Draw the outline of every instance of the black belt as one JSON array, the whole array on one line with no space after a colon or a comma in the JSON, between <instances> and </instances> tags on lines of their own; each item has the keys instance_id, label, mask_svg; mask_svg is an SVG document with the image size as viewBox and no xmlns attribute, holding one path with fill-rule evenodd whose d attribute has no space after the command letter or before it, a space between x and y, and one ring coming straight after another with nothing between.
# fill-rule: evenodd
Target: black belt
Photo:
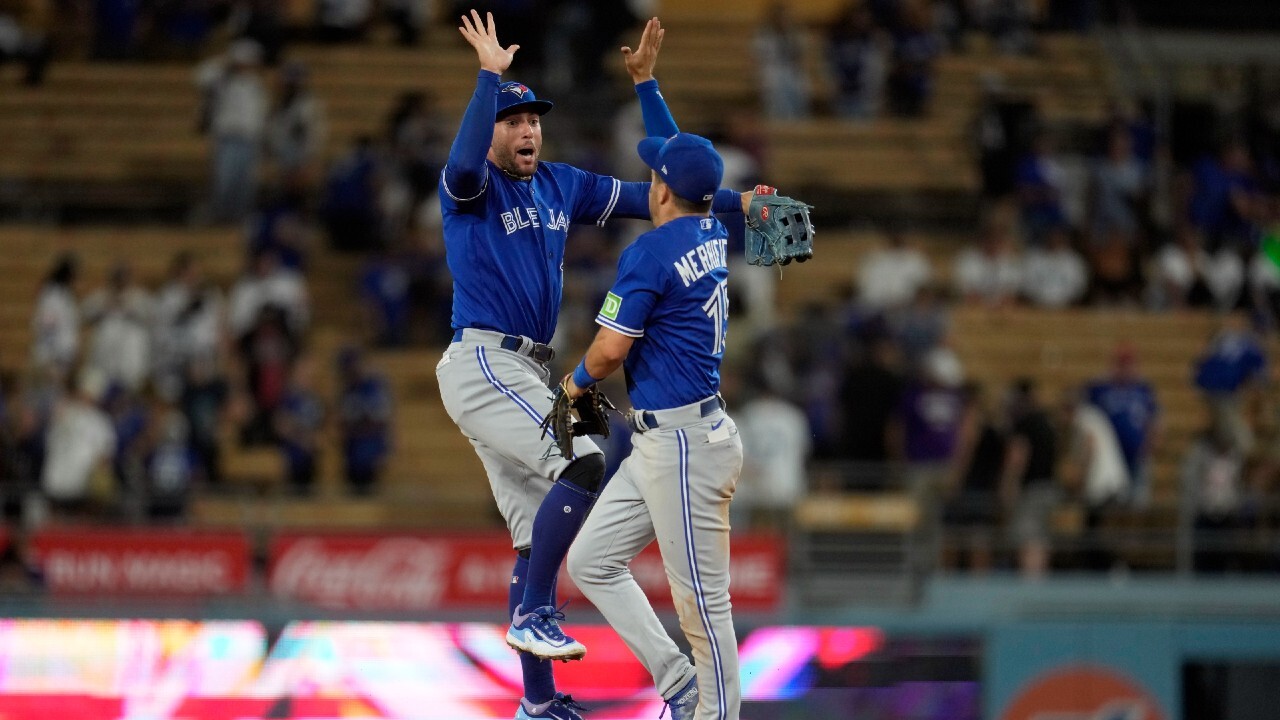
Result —
<instances>
[{"instance_id":1,"label":"black belt","mask_svg":"<svg viewBox=\"0 0 1280 720\"><path fill-rule=\"evenodd\" d=\"M725 403L721 397L719 395L704 400L699 407L700 414L703 418L711 415L720 410L724 409ZM657 429L660 425L658 420L653 411L643 411L638 413L643 423L644 429L648 430ZM643 432L639 427L631 428L636 431Z\"/></svg>"},{"instance_id":2,"label":"black belt","mask_svg":"<svg viewBox=\"0 0 1280 720\"><path fill-rule=\"evenodd\" d=\"M550 362L555 357L555 350L550 346L534 342L527 351L522 349L525 343L525 337L510 335L504 335L500 343L501 348L510 351L524 354L540 363ZM453 336L453 342L461 342L463 335L464 329L457 329Z\"/></svg>"}]
</instances>

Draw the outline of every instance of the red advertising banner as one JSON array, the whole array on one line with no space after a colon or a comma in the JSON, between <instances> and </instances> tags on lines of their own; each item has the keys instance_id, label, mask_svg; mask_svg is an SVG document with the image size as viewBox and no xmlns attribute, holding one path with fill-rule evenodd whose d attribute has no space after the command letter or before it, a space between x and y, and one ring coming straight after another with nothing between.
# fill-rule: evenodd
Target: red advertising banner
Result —
<instances>
[{"instance_id":1,"label":"red advertising banner","mask_svg":"<svg viewBox=\"0 0 1280 720\"><path fill-rule=\"evenodd\" d=\"M289 534L276 537L272 545L268 583L275 596L340 609L381 610L432 610L506 606L513 556L509 538L501 533L477 535L391 535ZM731 547L731 596L736 610L763 611L777 609L784 583L782 540L774 535L734 536ZM671 607L669 587L658 549L652 544L631 564L632 573L653 603ZM558 586L560 599L583 597L563 571Z\"/></svg>"},{"instance_id":2,"label":"red advertising banner","mask_svg":"<svg viewBox=\"0 0 1280 720\"><path fill-rule=\"evenodd\" d=\"M247 538L242 533L150 530L64 529L39 530L32 538L31 546L46 586L51 592L174 595L207 595L242 592L247 589L250 567L250 551Z\"/></svg>"}]
</instances>

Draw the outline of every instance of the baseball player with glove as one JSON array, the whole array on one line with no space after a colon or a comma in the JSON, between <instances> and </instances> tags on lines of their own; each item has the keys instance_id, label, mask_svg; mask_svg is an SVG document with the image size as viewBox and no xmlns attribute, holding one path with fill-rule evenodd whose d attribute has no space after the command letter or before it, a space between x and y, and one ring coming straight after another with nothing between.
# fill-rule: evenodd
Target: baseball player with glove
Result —
<instances>
[{"instance_id":1,"label":"baseball player with glove","mask_svg":"<svg viewBox=\"0 0 1280 720\"><path fill-rule=\"evenodd\" d=\"M595 320L602 327L575 371L561 382L545 424L563 443L574 430L570 410L577 406L585 421L602 403L595 384L625 365L634 448L602 492L568 555L571 577L649 671L674 720L738 720L741 700L737 645L729 594L729 508L744 457L737 429L719 394L719 372L728 330L727 230L711 213L723 174L723 161L707 139L681 132L671 123L641 142L637 151L651 170L649 205L655 229L641 236L621 253L616 280ZM759 248L757 264L779 264L812 256L812 230L806 206L762 186L748 196L748 246ZM692 666L667 633L629 570L630 561L657 539L682 629L691 646L695 662ZM638 86L650 83L658 45L643 46L648 55L627 53L627 66Z\"/></svg>"},{"instance_id":2,"label":"baseball player with glove","mask_svg":"<svg viewBox=\"0 0 1280 720\"><path fill-rule=\"evenodd\" d=\"M509 529L517 553L510 587L508 643L520 651L525 693L516 717L580 720L580 707L555 689L550 659L581 659L587 648L561 631L554 596L556 575L603 482L605 464L600 450L587 437L569 437L567 458L540 427L553 406L547 367L562 294L562 264L570 223L606 223L611 217L650 218L649 183L629 183L562 164L541 161L542 118L553 106L521 83L500 81L519 46L500 46L492 16L473 12L462 18L461 34L476 51L480 66L475 89L454 142L439 186L447 261L453 278L452 341L436 368L443 406L482 459L497 506ZM655 84L640 95L647 128L673 122ZM746 212L750 198L729 190L719 190L711 202L717 212ZM650 21L637 54L648 53L644 41L656 42L656 21Z\"/></svg>"}]
</instances>

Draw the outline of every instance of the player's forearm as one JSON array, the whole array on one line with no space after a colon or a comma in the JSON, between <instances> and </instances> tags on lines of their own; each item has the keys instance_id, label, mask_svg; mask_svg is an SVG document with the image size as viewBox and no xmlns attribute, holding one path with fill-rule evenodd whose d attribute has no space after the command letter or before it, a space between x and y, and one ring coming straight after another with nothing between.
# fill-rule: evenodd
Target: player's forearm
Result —
<instances>
[{"instance_id":1,"label":"player's forearm","mask_svg":"<svg viewBox=\"0 0 1280 720\"><path fill-rule=\"evenodd\" d=\"M479 70L476 89L463 116L459 130L451 147L445 173L445 179L450 192L456 197L462 198L471 197L480 191L483 183L486 157L493 138L493 125L496 112L496 93L500 76L487 70Z\"/></svg>"},{"instance_id":2,"label":"player's forearm","mask_svg":"<svg viewBox=\"0 0 1280 720\"><path fill-rule=\"evenodd\" d=\"M566 382L570 397L577 397L583 390L606 378L621 367L635 339L602 328L584 356Z\"/></svg>"},{"instance_id":3,"label":"player's forearm","mask_svg":"<svg viewBox=\"0 0 1280 720\"><path fill-rule=\"evenodd\" d=\"M712 213L731 213L736 212L746 214L750 201L750 195L726 188L720 188L713 199Z\"/></svg>"},{"instance_id":4,"label":"player's forearm","mask_svg":"<svg viewBox=\"0 0 1280 720\"><path fill-rule=\"evenodd\" d=\"M668 138L678 133L679 129L668 107L659 90L656 78L635 84L635 89L640 101L647 136Z\"/></svg>"}]
</instances>

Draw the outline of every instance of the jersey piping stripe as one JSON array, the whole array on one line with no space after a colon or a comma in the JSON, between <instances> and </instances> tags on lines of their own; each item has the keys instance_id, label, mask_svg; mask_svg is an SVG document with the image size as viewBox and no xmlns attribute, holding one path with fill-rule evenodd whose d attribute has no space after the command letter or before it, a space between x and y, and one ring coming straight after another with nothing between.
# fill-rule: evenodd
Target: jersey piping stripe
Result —
<instances>
[{"instance_id":1,"label":"jersey piping stripe","mask_svg":"<svg viewBox=\"0 0 1280 720\"><path fill-rule=\"evenodd\" d=\"M619 324L599 314L596 318L596 322L600 325L625 335L636 338L644 337L644 331L630 328Z\"/></svg>"},{"instance_id":2,"label":"jersey piping stripe","mask_svg":"<svg viewBox=\"0 0 1280 720\"><path fill-rule=\"evenodd\" d=\"M614 179L611 196L606 208L596 222L597 225L603 227L614 209L620 196L621 184L620 180Z\"/></svg>"},{"instance_id":3,"label":"jersey piping stripe","mask_svg":"<svg viewBox=\"0 0 1280 720\"><path fill-rule=\"evenodd\" d=\"M446 178L446 174L447 168L441 171L441 185L448 196L456 202L470 202L482 196L487 188L487 183L489 175L487 166L484 169L484 177L482 182L482 186L475 196L468 198L457 198L449 189Z\"/></svg>"},{"instance_id":4,"label":"jersey piping stripe","mask_svg":"<svg viewBox=\"0 0 1280 720\"><path fill-rule=\"evenodd\" d=\"M679 466L682 513L684 525L686 552L690 570L690 575L700 618L708 637L717 687L717 719L723 720L727 719L726 694L723 663L717 638L709 616L697 562L692 523L691 498L688 463L689 445L685 430L677 430L677 436L679 451Z\"/></svg>"},{"instance_id":5,"label":"jersey piping stripe","mask_svg":"<svg viewBox=\"0 0 1280 720\"><path fill-rule=\"evenodd\" d=\"M537 423L541 423L542 419L531 405L516 393L508 388L497 379L487 361L484 346L477 346L476 351L478 362L487 380L501 393L510 399L520 407Z\"/></svg>"}]
</instances>

